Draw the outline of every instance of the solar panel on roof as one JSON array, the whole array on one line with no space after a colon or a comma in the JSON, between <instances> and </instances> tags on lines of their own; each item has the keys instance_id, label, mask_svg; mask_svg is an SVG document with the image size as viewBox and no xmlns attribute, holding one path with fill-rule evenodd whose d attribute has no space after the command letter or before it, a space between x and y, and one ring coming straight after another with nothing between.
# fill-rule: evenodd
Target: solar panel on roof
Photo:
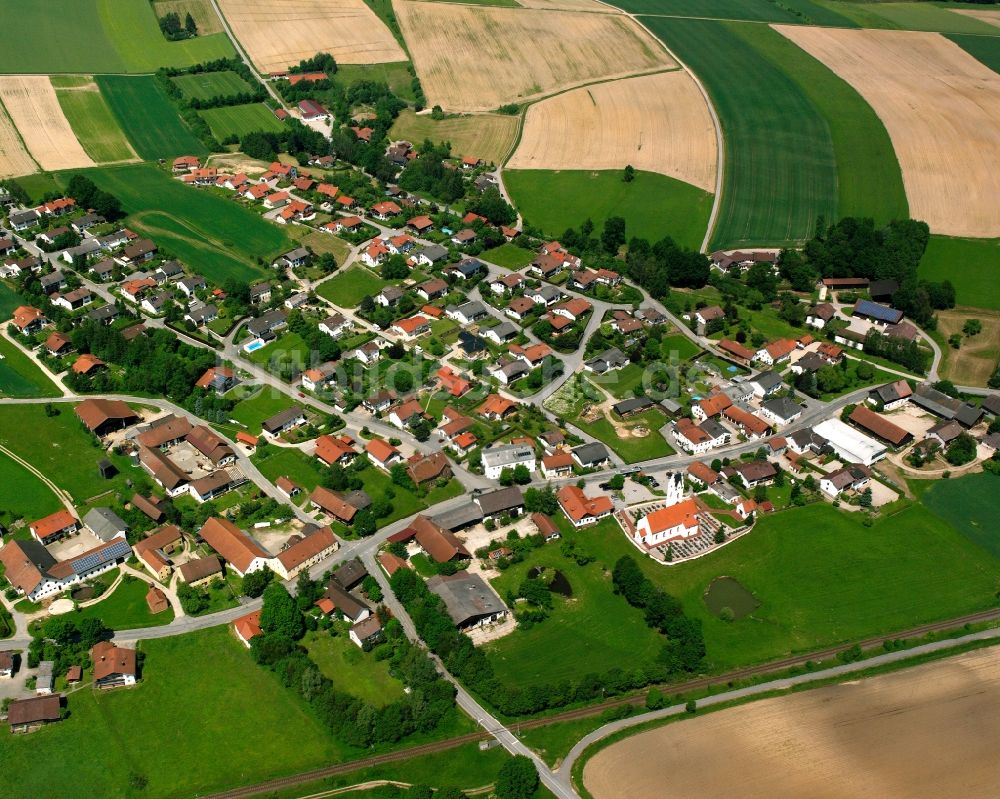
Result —
<instances>
[{"instance_id":1,"label":"solar panel on roof","mask_svg":"<svg viewBox=\"0 0 1000 799\"><path fill-rule=\"evenodd\" d=\"M118 540L96 552L92 552L72 562L75 573L85 572L121 557L127 557L131 551L129 544L123 540Z\"/></svg>"}]
</instances>

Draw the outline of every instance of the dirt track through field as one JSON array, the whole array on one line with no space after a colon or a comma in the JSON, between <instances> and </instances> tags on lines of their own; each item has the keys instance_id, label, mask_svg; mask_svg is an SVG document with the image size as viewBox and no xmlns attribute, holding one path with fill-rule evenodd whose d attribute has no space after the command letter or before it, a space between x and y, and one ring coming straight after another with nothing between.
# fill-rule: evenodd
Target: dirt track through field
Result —
<instances>
[{"instance_id":1,"label":"dirt track through field","mask_svg":"<svg viewBox=\"0 0 1000 799\"><path fill-rule=\"evenodd\" d=\"M0 107L0 178L14 177L29 174L37 171L38 167L25 148L14 124L4 109Z\"/></svg>"},{"instance_id":2,"label":"dirt track through field","mask_svg":"<svg viewBox=\"0 0 1000 799\"><path fill-rule=\"evenodd\" d=\"M715 188L717 157L715 131L705 100L687 72L675 71L599 84L567 92L537 103L528 110L520 144L507 167L514 169L618 169L630 164L636 168L670 176L712 192Z\"/></svg>"},{"instance_id":3,"label":"dirt track through field","mask_svg":"<svg viewBox=\"0 0 1000 799\"><path fill-rule=\"evenodd\" d=\"M506 103L519 102L603 78L620 77L677 65L657 42L625 15L523 8L493 7L394 0L393 5L430 106L437 104L450 111L491 111Z\"/></svg>"},{"instance_id":4,"label":"dirt track through field","mask_svg":"<svg viewBox=\"0 0 1000 799\"><path fill-rule=\"evenodd\" d=\"M47 76L2 76L0 80L0 98L21 135L27 149L43 170L53 170L91 166L95 164L82 148L60 106L55 92Z\"/></svg>"},{"instance_id":5,"label":"dirt track through field","mask_svg":"<svg viewBox=\"0 0 1000 799\"><path fill-rule=\"evenodd\" d=\"M594 799L652 799L666 796L672 799L870 799L940 799L944 797L991 799L996 796L1000 770L994 744L1000 737L1000 652L989 648L882 676L755 702L636 734L599 752L584 766L584 782Z\"/></svg>"},{"instance_id":6,"label":"dirt track through field","mask_svg":"<svg viewBox=\"0 0 1000 799\"><path fill-rule=\"evenodd\" d=\"M981 237L1000 236L1000 123L1000 76L946 38L936 33L872 30L854 30L777 25L773 27L822 62L850 84L865 98L885 124L899 160L912 218L926 220L933 232L956 236Z\"/></svg>"},{"instance_id":7,"label":"dirt track through field","mask_svg":"<svg viewBox=\"0 0 1000 799\"><path fill-rule=\"evenodd\" d=\"M219 0L219 5L234 34L257 67L264 72L282 71L320 52L330 53L339 64L364 64L405 61L406 55L385 25L362 0Z\"/></svg>"}]
</instances>

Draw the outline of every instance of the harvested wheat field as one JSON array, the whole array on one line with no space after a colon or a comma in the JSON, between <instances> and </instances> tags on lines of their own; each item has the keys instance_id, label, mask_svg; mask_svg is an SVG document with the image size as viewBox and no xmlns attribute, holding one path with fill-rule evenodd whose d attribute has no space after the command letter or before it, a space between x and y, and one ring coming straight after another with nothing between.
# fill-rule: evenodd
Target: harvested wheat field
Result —
<instances>
[{"instance_id":1,"label":"harvested wheat field","mask_svg":"<svg viewBox=\"0 0 1000 799\"><path fill-rule=\"evenodd\" d=\"M38 167L25 148L15 126L5 111L0 106L0 178L14 177L28 174L37 171Z\"/></svg>"},{"instance_id":2,"label":"harvested wheat field","mask_svg":"<svg viewBox=\"0 0 1000 799\"><path fill-rule=\"evenodd\" d=\"M45 171L79 167L94 166L93 162L80 145L60 105L55 91L47 75L33 76L0 76L0 98L23 139L25 146L39 166Z\"/></svg>"},{"instance_id":3,"label":"harvested wheat field","mask_svg":"<svg viewBox=\"0 0 1000 799\"><path fill-rule=\"evenodd\" d=\"M596 0L517 0L522 7L540 9L573 10L618 14L622 13L620 9L607 5Z\"/></svg>"},{"instance_id":4,"label":"harvested wheat field","mask_svg":"<svg viewBox=\"0 0 1000 799\"><path fill-rule=\"evenodd\" d=\"M853 30L796 26L773 26L844 79L866 99L886 126L901 168L911 216L926 221L935 233L971 237L1000 237L1000 169L1000 76L944 37L935 33L875 30Z\"/></svg>"},{"instance_id":5,"label":"harvested wheat field","mask_svg":"<svg viewBox=\"0 0 1000 799\"><path fill-rule=\"evenodd\" d=\"M1000 10L980 9L947 9L955 13L962 14L996 26L1000 27Z\"/></svg>"},{"instance_id":6,"label":"harvested wheat field","mask_svg":"<svg viewBox=\"0 0 1000 799\"><path fill-rule=\"evenodd\" d=\"M219 5L235 36L258 68L264 72L282 71L320 52L330 53L339 64L364 64L403 61L408 59L388 29L363 0L220 0Z\"/></svg>"},{"instance_id":7,"label":"harvested wheat field","mask_svg":"<svg viewBox=\"0 0 1000 799\"><path fill-rule=\"evenodd\" d=\"M717 167L716 135L706 102L691 77L684 71L674 71L598 84L566 92L533 105L527 112L521 141L507 167L515 169L615 169L630 164L636 168L673 177L714 193Z\"/></svg>"},{"instance_id":8,"label":"harvested wheat field","mask_svg":"<svg viewBox=\"0 0 1000 799\"><path fill-rule=\"evenodd\" d=\"M1000 736L1000 651L992 647L882 676L755 702L637 734L598 752L585 766L582 778L594 799L669 797L673 799L870 799L940 799L944 797L991 799L996 796L1000 770L994 747Z\"/></svg>"},{"instance_id":9,"label":"harvested wheat field","mask_svg":"<svg viewBox=\"0 0 1000 799\"><path fill-rule=\"evenodd\" d=\"M625 15L568 11L492 7L394 0L393 4L430 106L437 104L450 111L486 111L601 78L622 76L676 65L662 46Z\"/></svg>"}]
</instances>

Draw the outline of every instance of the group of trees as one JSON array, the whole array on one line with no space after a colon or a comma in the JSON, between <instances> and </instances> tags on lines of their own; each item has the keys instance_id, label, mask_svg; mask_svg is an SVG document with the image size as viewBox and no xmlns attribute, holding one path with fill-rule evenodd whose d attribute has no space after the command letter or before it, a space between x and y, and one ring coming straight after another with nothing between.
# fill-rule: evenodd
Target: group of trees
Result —
<instances>
[{"instance_id":1,"label":"group of trees","mask_svg":"<svg viewBox=\"0 0 1000 799\"><path fill-rule=\"evenodd\" d=\"M705 255L678 245L672 238L667 237L652 245L645 239L633 238L629 243L626 259L626 275L649 292L654 299L661 299L668 296L670 286L697 288L704 286L708 280L710 272L710 263Z\"/></svg>"},{"instance_id":2,"label":"group of trees","mask_svg":"<svg viewBox=\"0 0 1000 799\"><path fill-rule=\"evenodd\" d=\"M273 161L279 152L288 152L297 158L300 163L306 163L311 155L325 153L329 148L329 144L322 133L306 126L296 119L286 119L283 131L252 132L245 134L239 141L241 151L249 156L260 160Z\"/></svg>"},{"instance_id":3,"label":"group of trees","mask_svg":"<svg viewBox=\"0 0 1000 799\"><path fill-rule=\"evenodd\" d=\"M870 355L884 358L919 373L925 372L929 364L930 354L921 348L916 340L909 340L884 336L877 330L873 329L867 334L864 345L864 351Z\"/></svg>"},{"instance_id":4,"label":"group of trees","mask_svg":"<svg viewBox=\"0 0 1000 799\"><path fill-rule=\"evenodd\" d=\"M635 560L630 556L623 556L615 564L612 574L614 588L633 606L644 609L647 624L667 636L667 642L659 658L671 673L695 673L702 667L705 655L705 645L700 621L686 615L680 602L668 593L656 587L641 571Z\"/></svg>"},{"instance_id":5,"label":"group of trees","mask_svg":"<svg viewBox=\"0 0 1000 799\"><path fill-rule=\"evenodd\" d=\"M166 38L171 41L178 41L196 36L198 32L196 23L191 13L187 13L182 26L180 17L178 13L174 11L170 11L158 20L159 26L161 31Z\"/></svg>"},{"instance_id":6,"label":"group of trees","mask_svg":"<svg viewBox=\"0 0 1000 799\"><path fill-rule=\"evenodd\" d=\"M71 616L64 615L50 617L43 623L33 628L27 655L27 667L36 668L41 660L50 660L54 662L54 677L64 674L71 665L80 665L86 668L90 664L89 651L96 643L111 637L112 632L100 619L88 617L78 619Z\"/></svg>"},{"instance_id":7,"label":"group of trees","mask_svg":"<svg viewBox=\"0 0 1000 799\"><path fill-rule=\"evenodd\" d=\"M426 140L417 147L418 156L409 163L399 176L399 186L408 191L426 193L446 203L451 203L463 197L465 193L465 183L461 172L455 169L446 167L444 163L451 155L448 144L435 145L430 140Z\"/></svg>"},{"instance_id":8,"label":"group of trees","mask_svg":"<svg viewBox=\"0 0 1000 799\"><path fill-rule=\"evenodd\" d=\"M433 664L423 651L408 642L398 622L392 619L385 626L386 643L376 648L376 658L389 660L391 673L403 682L411 691L404 697L380 708L342 691L339 686L325 676L298 643L312 617L303 616L302 605L312 605L315 585L306 577L299 589L301 603L292 598L280 582L272 582L264 592L260 623L264 634L253 639L251 650L256 661L274 672L285 686L296 691L311 706L318 717L337 738L353 746L365 748L377 743L393 743L417 732L430 733L453 708L455 693L453 686L439 676Z\"/></svg>"},{"instance_id":9,"label":"group of trees","mask_svg":"<svg viewBox=\"0 0 1000 799\"><path fill-rule=\"evenodd\" d=\"M874 220L866 218L846 217L829 226L822 217L818 220L816 235L806 243L803 252L805 261L820 277L863 277L873 280L895 280L899 287L892 297L893 305L922 327L935 328L934 310L953 308L956 294L950 281L935 282L918 279L917 271L929 239L929 229L926 223L910 219L893 221L881 228L876 228Z\"/></svg>"},{"instance_id":10,"label":"group of trees","mask_svg":"<svg viewBox=\"0 0 1000 799\"><path fill-rule=\"evenodd\" d=\"M66 194L74 199L80 207L91 209L105 218L108 222L120 220L125 215L120 202L116 196L99 188L87 177L81 174L74 174L70 179L67 185Z\"/></svg>"},{"instance_id":11,"label":"group of trees","mask_svg":"<svg viewBox=\"0 0 1000 799\"><path fill-rule=\"evenodd\" d=\"M149 393L167 398L179 404L186 404L195 392L194 384L208 368L215 365L216 355L212 351L183 343L171 331L161 328L147 330L145 334L127 342L117 329L87 320L71 332L73 346L80 353L88 352L107 362L124 368L96 370L93 375L78 375L70 370L65 380L72 390L108 393ZM203 410L214 402L211 396L199 390Z\"/></svg>"}]
</instances>

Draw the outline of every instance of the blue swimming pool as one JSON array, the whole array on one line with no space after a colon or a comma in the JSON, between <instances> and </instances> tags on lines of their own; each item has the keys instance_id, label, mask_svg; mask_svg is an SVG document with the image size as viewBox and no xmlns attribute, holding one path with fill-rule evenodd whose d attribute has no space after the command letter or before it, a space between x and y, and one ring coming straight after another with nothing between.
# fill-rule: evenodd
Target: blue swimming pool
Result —
<instances>
[{"instance_id":1,"label":"blue swimming pool","mask_svg":"<svg viewBox=\"0 0 1000 799\"><path fill-rule=\"evenodd\" d=\"M265 346L264 342L258 339L244 346L244 350L249 353L257 350Z\"/></svg>"}]
</instances>

